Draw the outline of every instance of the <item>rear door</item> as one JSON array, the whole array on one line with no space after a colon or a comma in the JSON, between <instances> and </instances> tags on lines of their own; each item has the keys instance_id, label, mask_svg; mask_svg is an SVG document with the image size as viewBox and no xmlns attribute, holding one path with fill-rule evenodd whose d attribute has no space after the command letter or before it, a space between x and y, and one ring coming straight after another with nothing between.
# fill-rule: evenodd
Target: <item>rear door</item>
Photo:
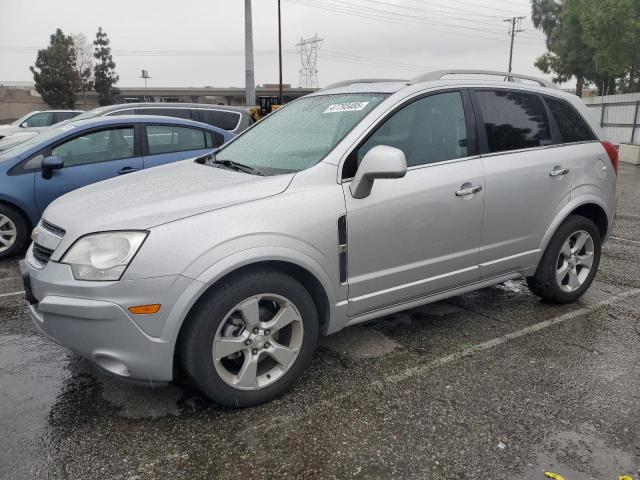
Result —
<instances>
[{"instance_id":1,"label":"rear door","mask_svg":"<svg viewBox=\"0 0 640 480\"><path fill-rule=\"evenodd\" d=\"M208 131L190 127L167 124L147 125L143 129L143 167L148 168L172 162L202 155L223 143L218 140L218 136Z\"/></svg>"},{"instance_id":2,"label":"rear door","mask_svg":"<svg viewBox=\"0 0 640 480\"><path fill-rule=\"evenodd\" d=\"M503 89L477 89L474 93L474 105L479 127L480 146L486 177L485 210L479 259L482 277L489 278L505 273L524 269L533 265L537 258L543 237L558 212L569 202L572 186L572 172L567 159L556 127L541 97L536 93Z\"/></svg>"},{"instance_id":3,"label":"rear door","mask_svg":"<svg viewBox=\"0 0 640 480\"><path fill-rule=\"evenodd\" d=\"M64 164L62 169L53 171L51 178L45 179L41 173L35 173L35 194L38 207L41 214L49 203L58 197L68 192L87 185L116 176L133 172L142 169L142 158L136 153L138 149L135 138L135 129L133 125L120 125L87 131L64 140L50 147L45 154L59 156Z\"/></svg>"}]
</instances>

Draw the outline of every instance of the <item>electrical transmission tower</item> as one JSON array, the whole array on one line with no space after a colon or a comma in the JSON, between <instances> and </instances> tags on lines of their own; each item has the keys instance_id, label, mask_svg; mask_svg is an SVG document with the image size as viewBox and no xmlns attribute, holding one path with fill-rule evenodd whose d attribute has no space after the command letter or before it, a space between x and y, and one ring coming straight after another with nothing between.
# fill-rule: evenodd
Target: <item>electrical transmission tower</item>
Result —
<instances>
[{"instance_id":1,"label":"electrical transmission tower","mask_svg":"<svg viewBox=\"0 0 640 480\"><path fill-rule=\"evenodd\" d=\"M317 65L317 61L318 51L324 39L319 38L317 34L312 37L307 39L301 38L300 42L295 46L300 54L301 66L300 72L299 87L308 88L319 88L319 83Z\"/></svg>"},{"instance_id":2,"label":"electrical transmission tower","mask_svg":"<svg viewBox=\"0 0 640 480\"><path fill-rule=\"evenodd\" d=\"M510 74L512 70L513 49L514 45L514 39L516 34L520 32L524 32L524 30L520 28L521 21L527 17L521 16L517 16L519 17L514 17L503 20L506 22L510 22L509 34L511 38L510 47L510 51L508 71Z\"/></svg>"}]
</instances>

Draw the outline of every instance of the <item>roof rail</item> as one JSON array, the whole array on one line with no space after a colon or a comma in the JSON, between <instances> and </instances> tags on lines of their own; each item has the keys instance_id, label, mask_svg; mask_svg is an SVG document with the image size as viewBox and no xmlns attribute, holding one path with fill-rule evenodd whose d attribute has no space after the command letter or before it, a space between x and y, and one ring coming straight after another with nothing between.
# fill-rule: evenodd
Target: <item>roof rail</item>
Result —
<instances>
[{"instance_id":1,"label":"roof rail","mask_svg":"<svg viewBox=\"0 0 640 480\"><path fill-rule=\"evenodd\" d=\"M365 79L358 79L346 80L337 82L330 84L324 87L319 90L326 90L354 84L359 83L367 83L390 82L406 82L409 80L403 79L376 79L369 78Z\"/></svg>"},{"instance_id":2,"label":"roof rail","mask_svg":"<svg viewBox=\"0 0 640 480\"><path fill-rule=\"evenodd\" d=\"M430 81L439 80L446 75L463 75L467 74L474 75L486 75L503 77L503 81L514 82L518 82L523 79L535 82L544 87L557 89L558 87L550 81L540 78L532 76L499 71L455 69L453 70L442 70L430 72L418 75L410 80L412 84L425 81Z\"/></svg>"}]
</instances>

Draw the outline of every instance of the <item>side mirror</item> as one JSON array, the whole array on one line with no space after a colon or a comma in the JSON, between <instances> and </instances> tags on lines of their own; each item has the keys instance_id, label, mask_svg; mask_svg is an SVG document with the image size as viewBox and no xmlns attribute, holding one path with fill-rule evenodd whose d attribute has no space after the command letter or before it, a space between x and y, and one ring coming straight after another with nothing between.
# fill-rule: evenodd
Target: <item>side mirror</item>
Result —
<instances>
[{"instance_id":1,"label":"side mirror","mask_svg":"<svg viewBox=\"0 0 640 480\"><path fill-rule=\"evenodd\" d=\"M404 153L400 149L393 147L384 145L380 145L373 148L365 154L350 185L350 190L353 197L359 199L367 197L370 193L375 179L384 179L401 178L405 176L407 169L406 159Z\"/></svg>"},{"instance_id":2,"label":"side mirror","mask_svg":"<svg viewBox=\"0 0 640 480\"><path fill-rule=\"evenodd\" d=\"M28 127L28 123L26 121L20 124L21 129L22 128L26 128Z\"/></svg>"},{"instance_id":3,"label":"side mirror","mask_svg":"<svg viewBox=\"0 0 640 480\"><path fill-rule=\"evenodd\" d=\"M45 179L50 179L54 170L62 169L64 164L62 160L59 156L55 155L53 156L45 157L42 161L41 167L42 169L42 177Z\"/></svg>"}]
</instances>

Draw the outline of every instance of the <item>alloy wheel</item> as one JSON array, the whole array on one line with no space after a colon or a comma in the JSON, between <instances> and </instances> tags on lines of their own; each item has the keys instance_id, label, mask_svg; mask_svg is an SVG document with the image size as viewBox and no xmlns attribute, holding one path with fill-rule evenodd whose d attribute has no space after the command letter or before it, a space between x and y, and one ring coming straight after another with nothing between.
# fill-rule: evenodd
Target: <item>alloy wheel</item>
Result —
<instances>
[{"instance_id":1,"label":"alloy wheel","mask_svg":"<svg viewBox=\"0 0 640 480\"><path fill-rule=\"evenodd\" d=\"M17 229L15 223L7 216L0 213L0 253L4 252L11 248L14 244L16 240L17 236Z\"/></svg>"},{"instance_id":2,"label":"alloy wheel","mask_svg":"<svg viewBox=\"0 0 640 480\"><path fill-rule=\"evenodd\" d=\"M575 291L581 287L587 279L591 270L594 260L594 242L592 237L586 230L580 230L573 233L567 238L563 244L557 260L556 269L556 279L560 288L564 291L570 293Z\"/></svg>"},{"instance_id":3,"label":"alloy wheel","mask_svg":"<svg viewBox=\"0 0 640 480\"><path fill-rule=\"evenodd\" d=\"M243 390L255 390L263 388L273 383L283 376L293 364L298 356L303 340L303 322L297 307L285 297L273 294L263 294L245 299L230 310L219 325L214 338L212 350L213 361L216 371L224 382L235 388Z\"/></svg>"}]
</instances>

